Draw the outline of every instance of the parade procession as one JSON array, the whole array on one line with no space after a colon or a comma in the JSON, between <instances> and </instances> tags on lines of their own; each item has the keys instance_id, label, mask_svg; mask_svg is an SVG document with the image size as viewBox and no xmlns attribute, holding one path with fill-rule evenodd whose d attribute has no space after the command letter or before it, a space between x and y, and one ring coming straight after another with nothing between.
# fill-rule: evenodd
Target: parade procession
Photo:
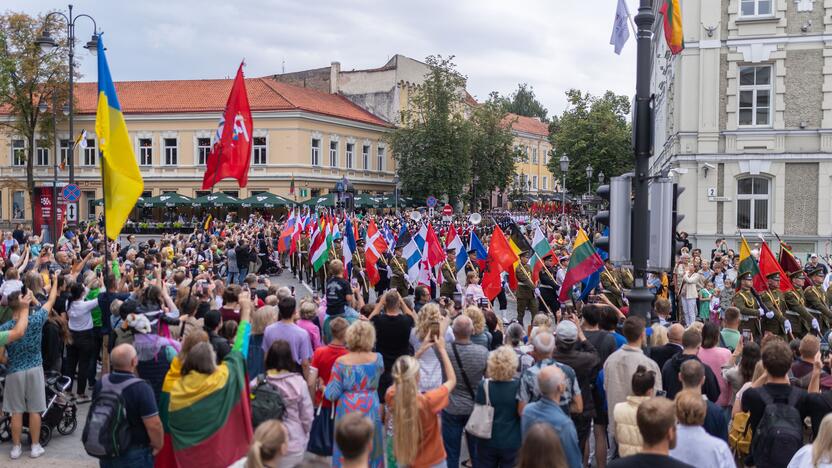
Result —
<instances>
[{"instance_id":1,"label":"parade procession","mask_svg":"<svg viewBox=\"0 0 832 468\"><path fill-rule=\"evenodd\" d=\"M807 0L597 0L593 2L514 2L268 1L84 2L64 8L49 0L7 0L0 22L0 465L123 468L550 468L832 468L832 53L832 2Z\"/></svg>"}]
</instances>

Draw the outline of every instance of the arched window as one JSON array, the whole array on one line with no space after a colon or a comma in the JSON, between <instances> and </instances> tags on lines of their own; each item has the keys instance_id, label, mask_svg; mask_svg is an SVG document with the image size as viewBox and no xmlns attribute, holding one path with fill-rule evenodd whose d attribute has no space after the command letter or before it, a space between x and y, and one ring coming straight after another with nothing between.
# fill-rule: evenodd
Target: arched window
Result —
<instances>
[{"instance_id":1,"label":"arched window","mask_svg":"<svg viewBox=\"0 0 832 468\"><path fill-rule=\"evenodd\" d=\"M737 229L760 230L769 230L770 196L770 183L769 179L762 177L746 177L738 180L737 191Z\"/></svg>"}]
</instances>

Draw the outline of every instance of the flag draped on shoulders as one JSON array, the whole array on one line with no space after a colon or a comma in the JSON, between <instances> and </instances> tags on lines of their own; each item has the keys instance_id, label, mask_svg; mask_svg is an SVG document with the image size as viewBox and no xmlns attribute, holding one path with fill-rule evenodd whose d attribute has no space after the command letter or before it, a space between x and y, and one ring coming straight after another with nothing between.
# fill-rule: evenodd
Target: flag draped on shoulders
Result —
<instances>
[{"instance_id":1,"label":"flag draped on shoulders","mask_svg":"<svg viewBox=\"0 0 832 468\"><path fill-rule=\"evenodd\" d=\"M138 166L109 68L102 39L99 35L97 54L98 60L98 102L95 126L102 158L101 167L103 178L104 205L106 234L112 241L117 239L125 222L144 189L143 180Z\"/></svg>"},{"instance_id":2,"label":"flag draped on shoulders","mask_svg":"<svg viewBox=\"0 0 832 468\"><path fill-rule=\"evenodd\" d=\"M564 302L569 298L569 294L573 286L578 282L591 275L603 265L603 261L591 244L586 234L583 229L579 229L574 241L572 251L564 280L559 292L559 301Z\"/></svg>"}]
</instances>

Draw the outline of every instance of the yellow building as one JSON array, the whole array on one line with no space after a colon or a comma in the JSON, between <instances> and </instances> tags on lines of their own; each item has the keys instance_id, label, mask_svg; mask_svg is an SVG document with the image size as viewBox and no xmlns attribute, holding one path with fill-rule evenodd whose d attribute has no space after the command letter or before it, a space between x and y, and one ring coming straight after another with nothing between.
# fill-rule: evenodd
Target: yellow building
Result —
<instances>
[{"instance_id":1,"label":"yellow building","mask_svg":"<svg viewBox=\"0 0 832 468\"><path fill-rule=\"evenodd\" d=\"M336 182L346 176L358 192L378 193L394 191L395 162L383 138L394 126L341 96L277 81L271 78L251 78L246 83L254 123L251 165L247 187L240 189L232 179L219 182L216 189L244 198L259 192L267 191L299 201L335 190ZM116 88L148 196L174 191L192 197L202 196L201 185L213 136L230 91L233 79L215 80L147 81L117 82ZM95 216L94 200L102 196L95 130L95 114L97 102L97 83L78 83L76 87L76 132L87 130L87 149L75 148L75 178L83 193L79 205L81 218ZM26 140L20 135L0 133L0 221L21 221L30 219L30 210L26 184ZM36 147L34 175L37 186L52 186L53 142L43 142ZM64 126L59 125L60 160L66 160L71 138ZM59 175L59 182L67 182L68 172L65 168ZM11 115L0 115L0 120L10 120ZM292 179L295 190L290 194Z\"/></svg>"},{"instance_id":2,"label":"yellow building","mask_svg":"<svg viewBox=\"0 0 832 468\"><path fill-rule=\"evenodd\" d=\"M552 175L547 166L550 159L552 147L548 139L549 133L548 124L536 118L509 114L505 121L511 125L511 129L514 136L514 146L526 157L517 163L514 186L517 190L526 193L534 197L551 194L559 190L559 184Z\"/></svg>"}]
</instances>

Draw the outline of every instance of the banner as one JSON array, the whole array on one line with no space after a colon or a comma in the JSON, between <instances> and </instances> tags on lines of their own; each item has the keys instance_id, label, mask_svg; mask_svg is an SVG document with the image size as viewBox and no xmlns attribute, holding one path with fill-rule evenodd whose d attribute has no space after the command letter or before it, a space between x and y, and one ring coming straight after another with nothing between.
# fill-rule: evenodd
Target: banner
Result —
<instances>
[{"instance_id":1,"label":"banner","mask_svg":"<svg viewBox=\"0 0 832 468\"><path fill-rule=\"evenodd\" d=\"M34 227L33 232L41 236L42 240L45 241L43 230L48 227L51 234L52 231L52 217L53 187L48 186L46 187L35 187L35 218L33 221ZM65 203L62 196L59 191L57 198L57 213L56 218L57 230L60 231L63 224L63 219ZM48 241L54 243L60 235L56 236L54 232Z\"/></svg>"}]
</instances>

